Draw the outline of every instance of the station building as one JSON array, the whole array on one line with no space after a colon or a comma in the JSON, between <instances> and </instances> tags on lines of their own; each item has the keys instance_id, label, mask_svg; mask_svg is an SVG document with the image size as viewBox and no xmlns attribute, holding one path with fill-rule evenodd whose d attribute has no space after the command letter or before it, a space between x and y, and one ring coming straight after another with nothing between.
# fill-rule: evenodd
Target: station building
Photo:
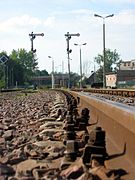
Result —
<instances>
[{"instance_id":1,"label":"station building","mask_svg":"<svg viewBox=\"0 0 135 180\"><path fill-rule=\"evenodd\" d=\"M122 88L127 87L135 87L135 59L128 61L124 61L119 64L119 68L115 74L114 73L110 73L106 74L106 86L109 87L113 88L114 87Z\"/></svg>"},{"instance_id":2,"label":"station building","mask_svg":"<svg viewBox=\"0 0 135 180\"><path fill-rule=\"evenodd\" d=\"M37 84L38 87L43 86L51 86L52 76L36 76L32 78L32 80L33 84ZM57 87L66 87L68 83L68 75L66 74L61 75L63 74L56 74L58 75L54 75L54 86Z\"/></svg>"}]
</instances>

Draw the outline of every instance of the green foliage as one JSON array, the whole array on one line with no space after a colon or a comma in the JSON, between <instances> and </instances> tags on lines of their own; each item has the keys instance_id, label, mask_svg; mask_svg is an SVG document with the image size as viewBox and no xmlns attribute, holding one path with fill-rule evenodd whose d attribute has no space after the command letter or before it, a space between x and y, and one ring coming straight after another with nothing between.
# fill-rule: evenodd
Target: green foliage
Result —
<instances>
[{"instance_id":1,"label":"green foliage","mask_svg":"<svg viewBox=\"0 0 135 180\"><path fill-rule=\"evenodd\" d=\"M0 89L5 87L6 85L6 81L5 83L6 77L5 79L6 68L5 64L0 63ZM0 57L4 56L3 55L7 57L7 53L4 51L3 50L0 54Z\"/></svg>"},{"instance_id":2,"label":"green foliage","mask_svg":"<svg viewBox=\"0 0 135 180\"><path fill-rule=\"evenodd\" d=\"M117 65L121 60L120 61L120 56L117 52L116 49L113 51L109 50L111 49L106 49L105 52L105 73L115 72L117 69ZM100 68L97 70L96 75L97 73L97 78L98 82L102 82L103 76L103 55L99 54L98 55L98 56L94 58L95 62L100 65Z\"/></svg>"},{"instance_id":3,"label":"green foliage","mask_svg":"<svg viewBox=\"0 0 135 180\"><path fill-rule=\"evenodd\" d=\"M48 72L45 70L43 70L39 71L41 70L37 70L34 72L34 76L49 76Z\"/></svg>"},{"instance_id":4,"label":"green foliage","mask_svg":"<svg viewBox=\"0 0 135 180\"><path fill-rule=\"evenodd\" d=\"M79 85L80 76L76 73L71 72L70 79L71 77L71 83L72 87L75 87Z\"/></svg>"},{"instance_id":5,"label":"green foliage","mask_svg":"<svg viewBox=\"0 0 135 180\"><path fill-rule=\"evenodd\" d=\"M0 89L1 89L5 87L5 83L4 80L0 80Z\"/></svg>"},{"instance_id":6,"label":"green foliage","mask_svg":"<svg viewBox=\"0 0 135 180\"><path fill-rule=\"evenodd\" d=\"M102 83L103 79L103 67L100 66L100 67L96 72L97 75L96 80L98 83Z\"/></svg>"},{"instance_id":7,"label":"green foliage","mask_svg":"<svg viewBox=\"0 0 135 180\"><path fill-rule=\"evenodd\" d=\"M19 86L20 86L24 85L26 82L30 83L33 72L33 68L35 68L37 63L36 64L36 59L34 59L32 52L28 52L24 49L19 49L16 51L17 50L13 50L10 56L8 57L10 57L10 61L8 62L8 66L9 66L11 70L12 68L12 76L13 76L12 80L13 82L9 85L15 85L16 83L16 81ZM33 63L34 61L35 63L35 64ZM11 77L10 74L9 77Z\"/></svg>"},{"instance_id":8,"label":"green foliage","mask_svg":"<svg viewBox=\"0 0 135 180\"><path fill-rule=\"evenodd\" d=\"M1 63L0 65L0 79L2 79L4 75L4 67Z\"/></svg>"},{"instance_id":9,"label":"green foliage","mask_svg":"<svg viewBox=\"0 0 135 180\"><path fill-rule=\"evenodd\" d=\"M28 52L24 49L22 49L14 50L14 48L9 56L9 57L6 55L8 54L4 51L0 53L0 57L4 56L3 55L7 56L9 59L5 64L0 64L0 88L4 87L5 88L9 87L13 87L17 84L19 86L23 86L32 84L32 80L31 82L33 76L39 74L44 75L48 75L48 73L46 70L42 70L42 71L37 70L38 67L36 66L38 65L37 60L34 55L31 51Z\"/></svg>"}]
</instances>

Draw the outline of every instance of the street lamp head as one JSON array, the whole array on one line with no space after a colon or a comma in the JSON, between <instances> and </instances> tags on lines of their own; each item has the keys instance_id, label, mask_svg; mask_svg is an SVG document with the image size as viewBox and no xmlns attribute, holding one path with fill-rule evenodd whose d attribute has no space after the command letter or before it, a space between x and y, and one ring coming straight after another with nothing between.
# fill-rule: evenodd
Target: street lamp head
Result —
<instances>
[{"instance_id":1,"label":"street lamp head","mask_svg":"<svg viewBox=\"0 0 135 180\"><path fill-rule=\"evenodd\" d=\"M78 46L79 45L80 46L88 44L86 43L80 44L74 43L74 45Z\"/></svg>"},{"instance_id":2,"label":"street lamp head","mask_svg":"<svg viewBox=\"0 0 135 180\"><path fill-rule=\"evenodd\" d=\"M94 14L95 17L98 17L103 18L103 17L97 14Z\"/></svg>"},{"instance_id":3,"label":"street lamp head","mask_svg":"<svg viewBox=\"0 0 135 180\"><path fill-rule=\"evenodd\" d=\"M111 14L109 15L104 17L100 15L96 14L94 14L95 17L99 17L104 19L107 18L115 16L113 15L115 14Z\"/></svg>"},{"instance_id":4,"label":"street lamp head","mask_svg":"<svg viewBox=\"0 0 135 180\"><path fill-rule=\"evenodd\" d=\"M112 17L115 15L113 14L109 15L104 18Z\"/></svg>"},{"instance_id":5,"label":"street lamp head","mask_svg":"<svg viewBox=\"0 0 135 180\"><path fill-rule=\"evenodd\" d=\"M50 56L48 56L48 58L53 58Z\"/></svg>"}]
</instances>

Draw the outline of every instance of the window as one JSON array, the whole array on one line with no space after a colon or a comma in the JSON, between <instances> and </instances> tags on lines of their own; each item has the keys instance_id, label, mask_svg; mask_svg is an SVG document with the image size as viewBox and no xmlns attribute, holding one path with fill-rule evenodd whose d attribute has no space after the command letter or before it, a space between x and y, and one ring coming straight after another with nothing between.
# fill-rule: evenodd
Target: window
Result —
<instances>
[{"instance_id":1,"label":"window","mask_svg":"<svg viewBox=\"0 0 135 180\"><path fill-rule=\"evenodd\" d=\"M126 66L126 62L124 62L124 66Z\"/></svg>"},{"instance_id":2,"label":"window","mask_svg":"<svg viewBox=\"0 0 135 180\"><path fill-rule=\"evenodd\" d=\"M128 66L130 66L130 62L128 62Z\"/></svg>"}]
</instances>

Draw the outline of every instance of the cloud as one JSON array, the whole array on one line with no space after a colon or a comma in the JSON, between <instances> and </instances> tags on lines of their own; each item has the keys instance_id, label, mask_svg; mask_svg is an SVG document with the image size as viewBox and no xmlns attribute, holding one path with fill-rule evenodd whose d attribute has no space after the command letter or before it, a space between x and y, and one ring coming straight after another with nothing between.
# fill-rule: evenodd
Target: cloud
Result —
<instances>
[{"instance_id":1,"label":"cloud","mask_svg":"<svg viewBox=\"0 0 135 180\"><path fill-rule=\"evenodd\" d=\"M102 19L94 17L94 11L87 9L73 9L65 11L62 10L58 12L53 11L44 19L37 16L31 16L27 14L20 16L12 17L3 22L0 22L0 31L2 32L0 35L2 47L7 51L8 49L10 50L22 47L24 47L30 50L30 41L28 35L32 28L33 32L42 32L46 35L42 38L37 37L34 41L34 46L37 50L37 55L40 69L51 69L51 63L48 59L48 55L54 57L56 66L60 65L61 61L65 59L65 71L67 71L67 64L66 39L64 35L66 32L75 33L80 33L80 37L72 37L70 41L70 48L73 50L69 57L72 59L71 64L71 71L79 72L79 49L73 45L76 43L80 44L85 42L88 44L82 48L82 62L93 61L93 59L98 53L102 54ZM121 55L121 59L133 59L135 55L134 54L134 43L135 21L135 10L122 10L111 18L106 19L106 48L110 48L112 50L116 49ZM93 64L91 64L89 69L93 70ZM7 38L7 32L10 32L10 37ZM19 36L16 34L20 32Z\"/></svg>"},{"instance_id":2,"label":"cloud","mask_svg":"<svg viewBox=\"0 0 135 180\"><path fill-rule=\"evenodd\" d=\"M57 65L59 65L59 61L63 59L67 62L66 46L66 40L64 36L65 32L76 33L80 33L80 37L72 37L70 41L70 48L72 49L72 53L70 55L71 60L72 58L71 65L71 71L75 71L75 72L79 73L79 49L72 44L76 43L80 44L85 42L88 44L84 47L82 47L82 58L83 64L93 60L98 53L102 54L102 46L103 42L102 37L102 19L94 17L94 11L87 9L77 9L79 10L74 10L56 13L55 16L50 16L44 21L44 25L54 28L48 29L46 27L46 35L45 46L44 48L47 54L53 56ZM110 48L112 50L116 49L121 56L123 60L127 59L134 58L134 42L135 20L134 22L135 16L135 10L123 10L116 14L111 18L106 19L106 48ZM39 67L45 67L44 62L49 63L46 55L45 60L43 54L41 58L45 61L39 61ZM92 63L88 69L94 70L93 64ZM38 51L39 55L43 53L40 50L41 47L38 47ZM67 65L65 65L65 71L67 71Z\"/></svg>"},{"instance_id":3,"label":"cloud","mask_svg":"<svg viewBox=\"0 0 135 180\"><path fill-rule=\"evenodd\" d=\"M0 22L0 31L5 33L7 32L11 32L11 34L14 30L15 31L17 32L19 28L22 32L24 28L26 29L30 28L34 29L32 28L36 29L36 26L38 29L41 25L43 29L43 26L52 28L53 26L54 28L55 22L55 18L54 16L48 17L44 20L42 19L37 18L39 17L31 17L30 15L26 14L21 16L12 17L3 22Z\"/></svg>"},{"instance_id":4,"label":"cloud","mask_svg":"<svg viewBox=\"0 0 135 180\"><path fill-rule=\"evenodd\" d=\"M43 24L48 27L54 27L55 21L55 17L53 15L52 17L48 17L44 22Z\"/></svg>"},{"instance_id":5,"label":"cloud","mask_svg":"<svg viewBox=\"0 0 135 180\"><path fill-rule=\"evenodd\" d=\"M2 22L0 22L0 31L5 31L3 32L8 31L10 31L15 28L19 28L20 26L20 28L30 26L37 26L41 24L42 23L40 19L39 21L39 19L35 17L31 17L28 15L21 15L23 16L13 17L11 18L6 21Z\"/></svg>"},{"instance_id":6,"label":"cloud","mask_svg":"<svg viewBox=\"0 0 135 180\"><path fill-rule=\"evenodd\" d=\"M114 16L113 23L116 24L128 26L131 25L129 26L134 25L135 25L135 10L124 10Z\"/></svg>"},{"instance_id":7,"label":"cloud","mask_svg":"<svg viewBox=\"0 0 135 180\"><path fill-rule=\"evenodd\" d=\"M120 4L127 4L132 3L130 4L135 4L135 0L101 0L100 2L110 3L114 3L117 4L115 3ZM95 0L93 0L93 2L98 2ZM90 1L91 1L92 0L90 0Z\"/></svg>"}]
</instances>

